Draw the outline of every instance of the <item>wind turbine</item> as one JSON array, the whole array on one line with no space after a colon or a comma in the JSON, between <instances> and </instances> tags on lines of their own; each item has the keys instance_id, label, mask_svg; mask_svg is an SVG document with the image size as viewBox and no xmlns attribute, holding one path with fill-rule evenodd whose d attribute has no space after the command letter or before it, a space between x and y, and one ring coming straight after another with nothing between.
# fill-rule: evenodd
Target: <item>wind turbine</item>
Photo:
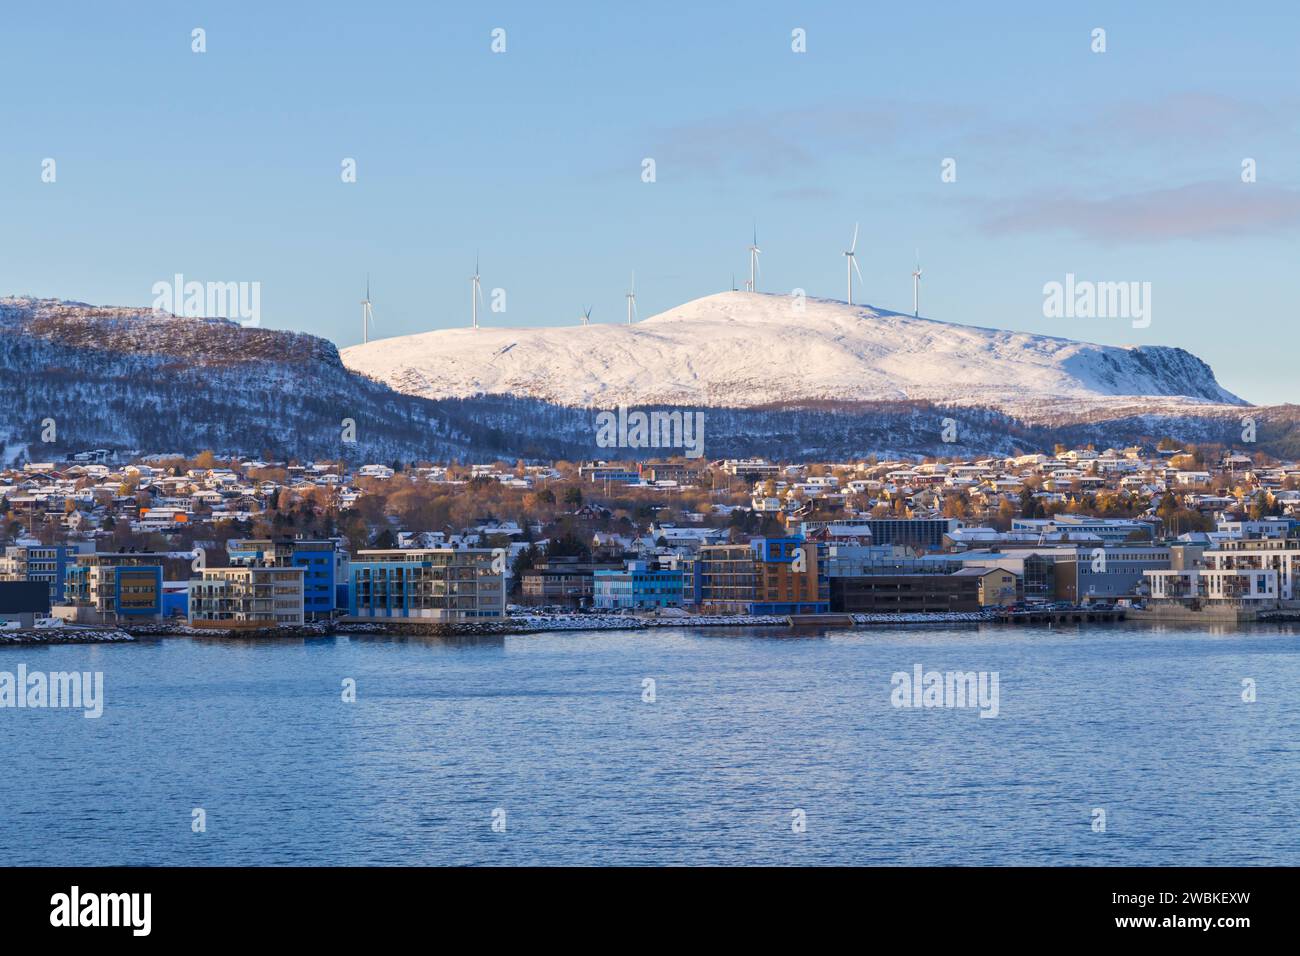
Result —
<instances>
[{"instance_id":1,"label":"wind turbine","mask_svg":"<svg viewBox=\"0 0 1300 956\"><path fill-rule=\"evenodd\" d=\"M582 324L586 328L589 324L592 308L588 306L583 312Z\"/></svg>"},{"instance_id":2,"label":"wind turbine","mask_svg":"<svg viewBox=\"0 0 1300 956\"><path fill-rule=\"evenodd\" d=\"M748 248L750 256L750 262L751 274L748 285L748 291L752 292L756 292L756 278L758 271L758 257L762 251L757 245L756 230L755 226L753 242Z\"/></svg>"},{"instance_id":3,"label":"wind turbine","mask_svg":"<svg viewBox=\"0 0 1300 956\"><path fill-rule=\"evenodd\" d=\"M919 317L919 289L922 272L919 260L919 249L917 255L917 266L915 270L912 274L914 290L914 317Z\"/></svg>"},{"instance_id":4,"label":"wind turbine","mask_svg":"<svg viewBox=\"0 0 1300 956\"><path fill-rule=\"evenodd\" d=\"M848 283L848 294L847 301L849 305L853 305L853 274L856 270L861 281L862 275L856 261L855 252L859 229L859 224L856 222L850 249L842 253L846 258L846 267Z\"/></svg>"},{"instance_id":5,"label":"wind turbine","mask_svg":"<svg viewBox=\"0 0 1300 956\"><path fill-rule=\"evenodd\" d=\"M628 324L633 324L634 320L634 315L636 314L635 275L634 270L631 279L631 284L629 292L625 296L627 300L627 320Z\"/></svg>"},{"instance_id":6,"label":"wind turbine","mask_svg":"<svg viewBox=\"0 0 1300 956\"><path fill-rule=\"evenodd\" d=\"M369 277L367 273L365 298L361 302L363 309L363 344L368 342L369 327L373 324L373 314L371 302L369 296Z\"/></svg>"},{"instance_id":7,"label":"wind turbine","mask_svg":"<svg viewBox=\"0 0 1300 956\"><path fill-rule=\"evenodd\" d=\"M481 286L479 270L479 259L476 252L476 259L475 272L470 278L472 286L471 296L472 318L472 328L479 329L478 316L478 306L482 299Z\"/></svg>"}]
</instances>

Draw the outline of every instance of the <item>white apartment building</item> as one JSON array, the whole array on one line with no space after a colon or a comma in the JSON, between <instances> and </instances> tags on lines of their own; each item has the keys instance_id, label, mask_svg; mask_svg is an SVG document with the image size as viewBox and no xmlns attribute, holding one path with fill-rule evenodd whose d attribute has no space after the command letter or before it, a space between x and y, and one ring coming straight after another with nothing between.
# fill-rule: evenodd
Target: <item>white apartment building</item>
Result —
<instances>
[{"instance_id":1,"label":"white apartment building","mask_svg":"<svg viewBox=\"0 0 1300 956\"><path fill-rule=\"evenodd\" d=\"M1146 572L1152 600L1188 604L1226 604L1238 606L1276 606L1280 603L1300 601L1300 583L1296 580L1300 569L1300 539L1248 538L1227 540L1202 555L1203 566L1179 571L1167 570Z\"/></svg>"},{"instance_id":2,"label":"white apartment building","mask_svg":"<svg viewBox=\"0 0 1300 956\"><path fill-rule=\"evenodd\" d=\"M200 578L189 581L189 621L191 626L230 629L244 629L300 625L304 624L304 567L273 567L254 565L224 568L205 568Z\"/></svg>"}]
</instances>

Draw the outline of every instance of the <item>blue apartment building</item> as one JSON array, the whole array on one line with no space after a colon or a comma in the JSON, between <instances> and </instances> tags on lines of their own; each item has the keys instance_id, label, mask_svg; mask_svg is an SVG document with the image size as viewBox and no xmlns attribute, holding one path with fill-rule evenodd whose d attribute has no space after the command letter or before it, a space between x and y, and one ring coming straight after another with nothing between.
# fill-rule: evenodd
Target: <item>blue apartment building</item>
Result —
<instances>
[{"instance_id":1,"label":"blue apartment building","mask_svg":"<svg viewBox=\"0 0 1300 956\"><path fill-rule=\"evenodd\" d=\"M593 606L599 610L646 610L669 607L679 607L683 604L684 586L683 573L679 570L651 570L645 562L629 561L623 570L596 570L593 574Z\"/></svg>"},{"instance_id":2,"label":"blue apartment building","mask_svg":"<svg viewBox=\"0 0 1300 956\"><path fill-rule=\"evenodd\" d=\"M168 555L164 553L138 552L101 552L76 555L75 562L67 567L64 604L73 606L75 623L96 624L115 622L125 619L159 620L163 613L163 564Z\"/></svg>"},{"instance_id":3,"label":"blue apartment building","mask_svg":"<svg viewBox=\"0 0 1300 956\"><path fill-rule=\"evenodd\" d=\"M346 606L346 578L340 564L341 556L333 540L292 539L277 541L269 539L233 539L227 542L227 551L231 565L246 565L261 564L276 567L301 567L304 571L304 615L309 619L329 616L338 608Z\"/></svg>"},{"instance_id":4,"label":"blue apartment building","mask_svg":"<svg viewBox=\"0 0 1300 956\"><path fill-rule=\"evenodd\" d=\"M824 545L805 540L801 535L776 538L755 537L749 543L706 545L701 547L684 573L690 600L702 614L790 615L827 613L830 608L830 591Z\"/></svg>"},{"instance_id":5,"label":"blue apartment building","mask_svg":"<svg viewBox=\"0 0 1300 956\"><path fill-rule=\"evenodd\" d=\"M348 596L347 620L362 621L379 620L410 623L472 622L484 619L505 619L505 571L498 566L498 553L492 548L435 548L430 549L372 549L359 551L350 566L351 583Z\"/></svg>"},{"instance_id":6,"label":"blue apartment building","mask_svg":"<svg viewBox=\"0 0 1300 956\"><path fill-rule=\"evenodd\" d=\"M43 581L49 586L51 604L63 604L65 597L65 581L67 570L78 553L82 553L78 548L61 545L21 544L7 548L0 560L0 580L13 581Z\"/></svg>"}]
</instances>

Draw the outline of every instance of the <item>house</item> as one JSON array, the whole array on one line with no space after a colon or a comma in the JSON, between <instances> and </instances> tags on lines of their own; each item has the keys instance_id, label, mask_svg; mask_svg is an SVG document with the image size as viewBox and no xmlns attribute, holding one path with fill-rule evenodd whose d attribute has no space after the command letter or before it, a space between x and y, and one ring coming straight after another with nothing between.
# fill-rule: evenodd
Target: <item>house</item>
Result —
<instances>
[{"instance_id":1,"label":"house","mask_svg":"<svg viewBox=\"0 0 1300 956\"><path fill-rule=\"evenodd\" d=\"M1019 588L1017 575L1000 567L983 567L969 566L953 573L955 577L968 576L978 581L977 598L980 607L1003 606L1013 604L1017 599Z\"/></svg>"}]
</instances>

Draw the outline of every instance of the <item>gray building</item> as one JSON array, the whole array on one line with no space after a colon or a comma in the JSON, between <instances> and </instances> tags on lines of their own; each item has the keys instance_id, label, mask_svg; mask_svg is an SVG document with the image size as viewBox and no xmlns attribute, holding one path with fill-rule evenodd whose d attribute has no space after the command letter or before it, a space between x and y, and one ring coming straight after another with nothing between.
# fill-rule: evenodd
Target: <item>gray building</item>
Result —
<instances>
[{"instance_id":1,"label":"gray building","mask_svg":"<svg viewBox=\"0 0 1300 956\"><path fill-rule=\"evenodd\" d=\"M1078 603L1090 601L1112 601L1123 598L1131 599L1145 595L1148 589L1144 576L1145 571L1169 570L1171 565L1170 547L1152 545L1081 548L1071 555L1058 555L1055 564L1055 594L1058 599Z\"/></svg>"},{"instance_id":2,"label":"gray building","mask_svg":"<svg viewBox=\"0 0 1300 956\"><path fill-rule=\"evenodd\" d=\"M50 595L47 583L40 580L33 581L0 581L0 623L17 623L23 628L34 627L36 617L49 617L50 605Z\"/></svg>"}]
</instances>

